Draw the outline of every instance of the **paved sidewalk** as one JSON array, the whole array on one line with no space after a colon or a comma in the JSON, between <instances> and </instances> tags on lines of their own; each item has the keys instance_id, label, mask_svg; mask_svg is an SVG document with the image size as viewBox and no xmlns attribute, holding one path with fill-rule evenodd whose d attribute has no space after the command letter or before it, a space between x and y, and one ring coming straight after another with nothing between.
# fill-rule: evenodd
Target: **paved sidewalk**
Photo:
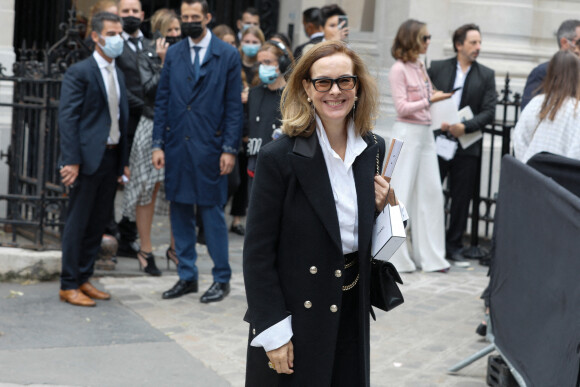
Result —
<instances>
[{"instance_id":1,"label":"paved sidewalk","mask_svg":"<svg viewBox=\"0 0 580 387\"><path fill-rule=\"evenodd\" d=\"M223 302L207 305L199 303L199 297L211 283L211 261L204 246L199 246L200 293L187 295L176 300L161 300L161 293L171 287L177 279L174 265L167 271L163 258L168 244L167 225L156 218L153 231L153 239L158 266L163 270L163 277L150 277L139 271L136 259L120 258L116 272L97 272L100 278L93 282L113 295L112 301L99 301L96 308L73 307L58 301L58 282L31 283L27 284L0 283L0 386L40 385L65 386L243 386L248 325L242 320L246 305L241 268L243 238L230 233L230 257L233 273L231 294ZM449 386L466 387L485 386L487 359L481 359L454 375L447 373L447 368L488 345L473 332L483 315L483 303L478 297L487 282L486 269L473 262L471 269L452 269L448 274L434 273L403 274L405 303L390 313L378 312L378 322L371 321L371 381L373 386Z\"/></svg>"}]
</instances>

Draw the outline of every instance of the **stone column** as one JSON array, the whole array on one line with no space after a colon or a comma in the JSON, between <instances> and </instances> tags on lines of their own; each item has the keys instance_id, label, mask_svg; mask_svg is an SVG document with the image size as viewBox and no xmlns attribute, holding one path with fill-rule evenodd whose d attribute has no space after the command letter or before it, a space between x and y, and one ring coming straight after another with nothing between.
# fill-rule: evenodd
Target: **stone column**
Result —
<instances>
[{"instance_id":1,"label":"stone column","mask_svg":"<svg viewBox=\"0 0 580 387\"><path fill-rule=\"evenodd\" d=\"M0 63L4 68L3 70L5 75L12 75L12 66L15 60L15 56L13 46L13 35L14 29L15 7L14 0L0 0L0 24L3 32L0 36ZM6 153L10 144L10 140L12 116L12 111L10 108L0 107L0 152ZM8 182L8 167L4 158L0 162L0 194L6 194ZM12 100L12 83L8 82L0 82L0 102L9 104ZM6 203L0 200L0 217L5 217Z\"/></svg>"}]
</instances>

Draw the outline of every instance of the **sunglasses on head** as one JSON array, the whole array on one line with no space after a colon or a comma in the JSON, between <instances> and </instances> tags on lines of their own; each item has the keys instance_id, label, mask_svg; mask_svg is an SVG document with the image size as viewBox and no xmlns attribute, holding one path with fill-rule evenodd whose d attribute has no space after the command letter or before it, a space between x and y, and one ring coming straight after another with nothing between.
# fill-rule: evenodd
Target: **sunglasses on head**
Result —
<instances>
[{"instance_id":1,"label":"sunglasses on head","mask_svg":"<svg viewBox=\"0 0 580 387\"><path fill-rule=\"evenodd\" d=\"M426 35L422 37L422 41L425 43L429 40L431 40L432 36L433 35Z\"/></svg>"}]
</instances>

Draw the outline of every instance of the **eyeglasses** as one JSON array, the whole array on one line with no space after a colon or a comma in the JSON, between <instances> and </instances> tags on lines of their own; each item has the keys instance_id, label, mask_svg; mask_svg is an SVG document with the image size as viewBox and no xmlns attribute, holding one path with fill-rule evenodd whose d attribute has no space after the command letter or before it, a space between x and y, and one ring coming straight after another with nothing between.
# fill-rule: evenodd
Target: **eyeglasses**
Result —
<instances>
[{"instance_id":1,"label":"eyeglasses","mask_svg":"<svg viewBox=\"0 0 580 387\"><path fill-rule=\"evenodd\" d=\"M569 42L571 46L575 48L576 47L580 46L580 39L576 40L568 39L566 38L568 42Z\"/></svg>"},{"instance_id":2,"label":"eyeglasses","mask_svg":"<svg viewBox=\"0 0 580 387\"><path fill-rule=\"evenodd\" d=\"M318 78L310 80L314 87L318 92L327 92L331 90L335 82L341 91L346 91L354 89L357 83L357 76L342 76L336 79L328 78Z\"/></svg>"},{"instance_id":3,"label":"eyeglasses","mask_svg":"<svg viewBox=\"0 0 580 387\"><path fill-rule=\"evenodd\" d=\"M432 36L433 35L426 35L422 37L423 42L425 43L429 40L431 40Z\"/></svg>"}]
</instances>

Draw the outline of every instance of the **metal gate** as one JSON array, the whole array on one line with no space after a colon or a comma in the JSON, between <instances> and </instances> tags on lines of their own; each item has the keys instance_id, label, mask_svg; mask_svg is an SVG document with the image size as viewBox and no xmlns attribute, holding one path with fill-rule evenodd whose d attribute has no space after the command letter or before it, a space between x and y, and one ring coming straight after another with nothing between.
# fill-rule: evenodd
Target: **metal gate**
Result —
<instances>
[{"instance_id":1,"label":"metal gate","mask_svg":"<svg viewBox=\"0 0 580 387\"><path fill-rule=\"evenodd\" d=\"M52 47L41 50L35 48L27 49L25 42L19 52L18 61L14 64L12 76L7 76L0 66L0 85L13 88L13 98L11 103L0 103L0 107L12 109L12 119L11 142L6 154L1 154L9 166L8 194L0 196L0 201L6 201L6 214L4 218L0 213L0 222L12 235L11 242L0 243L0 245L18 246L16 235L20 234L31 240L32 244L20 246L37 249L58 248L60 231L63 225L66 212L66 190L60 182L60 176L57 169L59 153L59 144L57 118L62 75L71 64L87 57L90 53L81 38L79 29L75 22L74 11L70 10L68 24L64 23L61 27L65 32L65 36Z\"/></svg>"}]
</instances>

